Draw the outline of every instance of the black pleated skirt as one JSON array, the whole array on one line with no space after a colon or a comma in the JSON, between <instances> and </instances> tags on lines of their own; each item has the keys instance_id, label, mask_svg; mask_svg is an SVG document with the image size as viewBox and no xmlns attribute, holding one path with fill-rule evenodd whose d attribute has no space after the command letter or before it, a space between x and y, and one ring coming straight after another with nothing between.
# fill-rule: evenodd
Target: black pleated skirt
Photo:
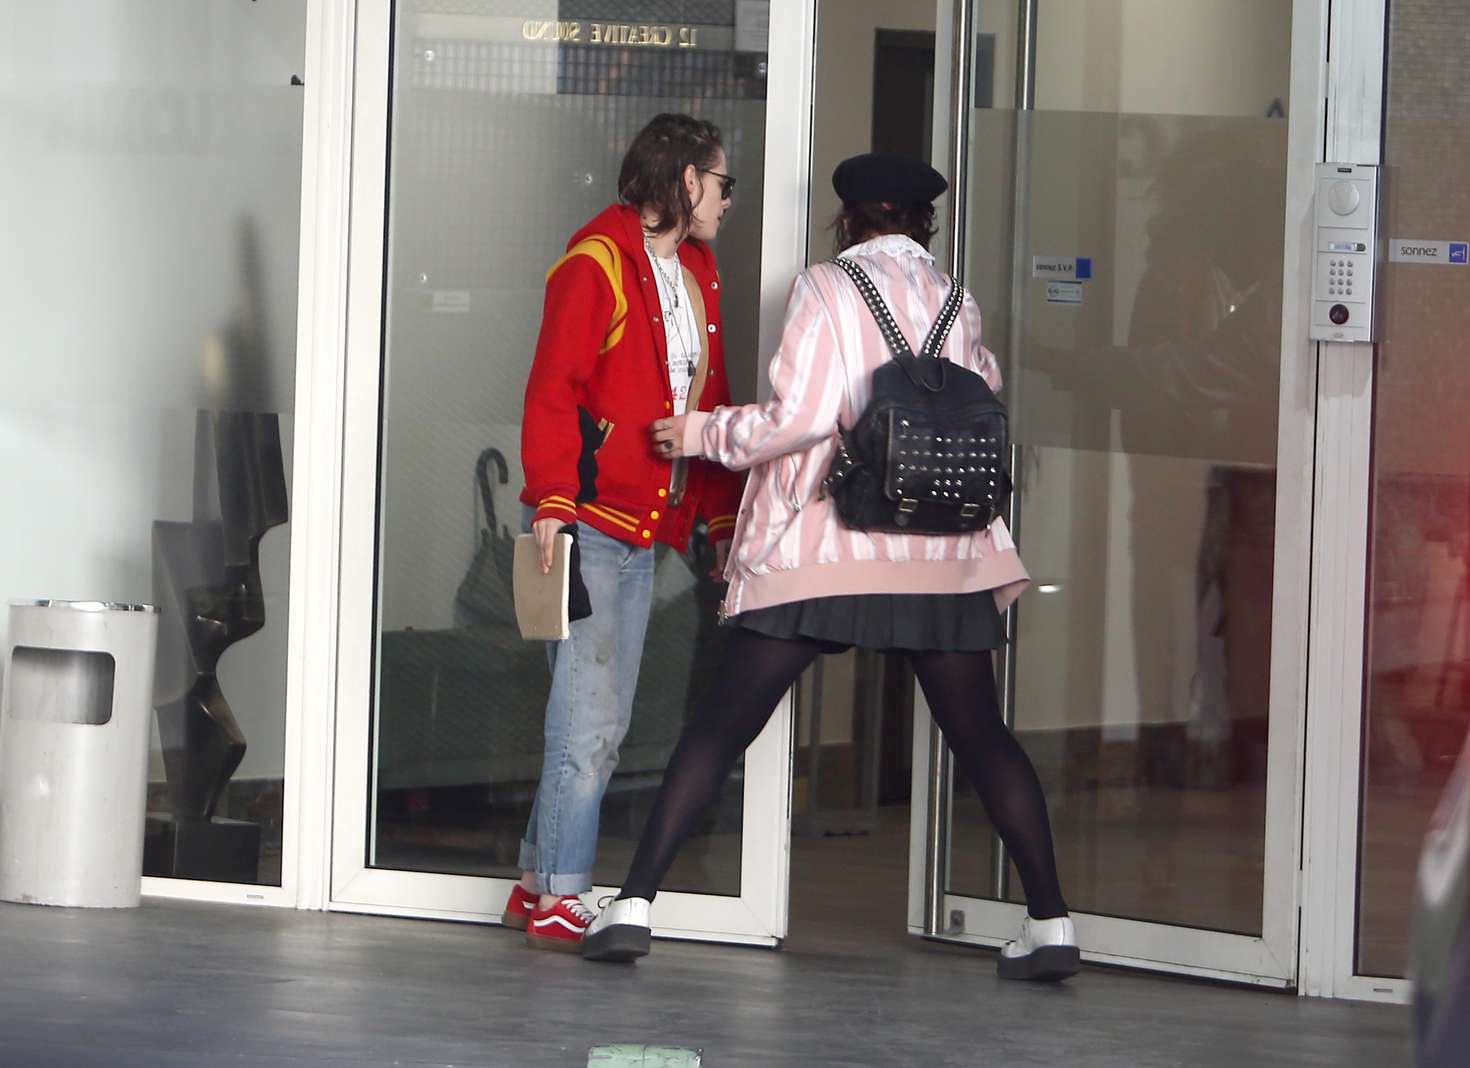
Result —
<instances>
[{"instance_id":1,"label":"black pleated skirt","mask_svg":"<svg viewBox=\"0 0 1470 1068\"><path fill-rule=\"evenodd\" d=\"M974 652L998 649L1006 643L1004 618L996 606L992 590L963 594L869 594L821 597L752 610L728 618L730 624L768 636L785 639L805 638L820 642L826 652L839 652L853 647L888 652Z\"/></svg>"}]
</instances>

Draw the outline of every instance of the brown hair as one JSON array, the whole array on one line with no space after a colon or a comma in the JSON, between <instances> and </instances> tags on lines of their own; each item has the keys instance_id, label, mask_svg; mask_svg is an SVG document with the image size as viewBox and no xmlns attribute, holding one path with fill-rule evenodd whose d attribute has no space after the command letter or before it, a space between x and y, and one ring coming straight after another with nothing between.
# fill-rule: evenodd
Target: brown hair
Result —
<instances>
[{"instance_id":1,"label":"brown hair","mask_svg":"<svg viewBox=\"0 0 1470 1068\"><path fill-rule=\"evenodd\" d=\"M932 203L886 205L876 201L854 204L844 204L830 226L834 234L835 252L839 253L859 243L884 234L900 234L911 238L926 249L937 232L935 225L935 210Z\"/></svg>"},{"instance_id":2,"label":"brown hair","mask_svg":"<svg viewBox=\"0 0 1470 1068\"><path fill-rule=\"evenodd\" d=\"M682 177L687 167L705 168L712 164L723 146L719 129L711 123L685 114L664 113L654 117L634 139L623 160L618 181L618 194L622 203L641 209L650 208L658 213L657 231L662 232L677 228L683 233L692 225L693 205Z\"/></svg>"}]
</instances>

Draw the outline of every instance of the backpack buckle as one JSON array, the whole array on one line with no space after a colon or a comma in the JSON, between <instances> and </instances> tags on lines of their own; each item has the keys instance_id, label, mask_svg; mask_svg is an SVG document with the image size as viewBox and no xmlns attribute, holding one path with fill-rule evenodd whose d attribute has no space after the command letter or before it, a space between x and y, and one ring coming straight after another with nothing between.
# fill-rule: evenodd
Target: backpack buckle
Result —
<instances>
[{"instance_id":1,"label":"backpack buckle","mask_svg":"<svg viewBox=\"0 0 1470 1068\"><path fill-rule=\"evenodd\" d=\"M973 518L979 514L980 510L980 505L976 503L967 503L962 506L960 512L961 517L967 519Z\"/></svg>"},{"instance_id":2,"label":"backpack buckle","mask_svg":"<svg viewBox=\"0 0 1470 1068\"><path fill-rule=\"evenodd\" d=\"M897 507L897 511L901 514L907 515L915 512L918 506L918 501L915 499L901 498Z\"/></svg>"}]
</instances>

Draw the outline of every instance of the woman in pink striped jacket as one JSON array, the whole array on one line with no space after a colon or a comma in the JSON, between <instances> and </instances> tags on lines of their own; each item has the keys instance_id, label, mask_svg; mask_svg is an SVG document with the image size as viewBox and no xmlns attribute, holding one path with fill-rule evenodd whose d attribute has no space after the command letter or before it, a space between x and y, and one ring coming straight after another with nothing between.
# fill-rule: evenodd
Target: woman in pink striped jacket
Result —
<instances>
[{"instance_id":1,"label":"woman in pink striped jacket","mask_svg":"<svg viewBox=\"0 0 1470 1068\"><path fill-rule=\"evenodd\" d=\"M681 844L718 794L735 761L761 730L786 691L819 654L857 647L907 653L938 724L1008 848L1025 888L1029 914L1019 938L1004 948L999 971L1005 977L1056 980L1076 972L1079 951L1058 880L1046 803L1033 766L1001 718L991 654L1006 641L1001 613L1027 586L1028 577L1002 520L976 533L944 536L863 532L846 527L821 487L837 447L839 426L852 427L869 402L874 370L892 356L858 289L839 267L824 262L797 276L789 301L782 341L770 364L771 398L765 404L723 407L655 423L654 443L665 455L705 457L750 473L735 533L723 613L734 628L714 707L700 710L689 722L673 755L622 892L588 928L582 952L592 960L630 960L648 953L650 902ZM844 206L835 226L841 250L871 278L915 352L937 317L953 283L936 269L926 246L933 233L933 199L947 188L941 175L918 161L869 154L843 162L832 179ZM1000 385L997 360L981 343L981 315L968 294L940 354Z\"/></svg>"}]
</instances>

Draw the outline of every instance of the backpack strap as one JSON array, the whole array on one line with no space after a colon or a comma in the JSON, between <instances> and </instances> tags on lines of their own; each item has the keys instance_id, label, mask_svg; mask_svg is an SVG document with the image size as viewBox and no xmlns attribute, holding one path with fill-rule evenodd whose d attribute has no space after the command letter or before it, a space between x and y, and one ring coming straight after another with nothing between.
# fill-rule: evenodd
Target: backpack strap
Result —
<instances>
[{"instance_id":1,"label":"backpack strap","mask_svg":"<svg viewBox=\"0 0 1470 1068\"><path fill-rule=\"evenodd\" d=\"M947 337L962 308L965 295L963 287L955 280L951 280L950 291L919 355L938 358Z\"/></svg>"},{"instance_id":2,"label":"backpack strap","mask_svg":"<svg viewBox=\"0 0 1470 1068\"><path fill-rule=\"evenodd\" d=\"M831 261L849 276L863 297L876 321L885 340L896 356L913 356L912 352L887 305L882 299L871 279L858 265L848 258L839 257Z\"/></svg>"},{"instance_id":3,"label":"backpack strap","mask_svg":"<svg viewBox=\"0 0 1470 1068\"><path fill-rule=\"evenodd\" d=\"M889 309L866 272L849 258L839 257L831 261L845 272L858 288L879 326L885 340L896 356L913 356L912 352ZM937 358L963 304L964 288L952 280L950 291L918 355Z\"/></svg>"}]
</instances>

